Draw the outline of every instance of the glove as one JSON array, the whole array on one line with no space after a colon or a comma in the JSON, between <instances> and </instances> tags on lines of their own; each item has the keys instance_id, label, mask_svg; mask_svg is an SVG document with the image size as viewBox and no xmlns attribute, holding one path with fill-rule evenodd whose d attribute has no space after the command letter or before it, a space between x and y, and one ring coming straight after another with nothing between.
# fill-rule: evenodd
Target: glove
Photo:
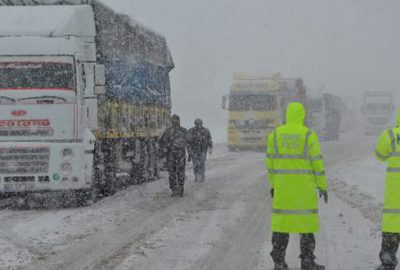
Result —
<instances>
[{"instance_id":1,"label":"glove","mask_svg":"<svg viewBox=\"0 0 400 270\"><path fill-rule=\"evenodd\" d=\"M321 198L323 197L324 199L324 201L327 205L328 201L328 192L325 190L326 191L319 189L319 197Z\"/></svg>"},{"instance_id":2,"label":"glove","mask_svg":"<svg viewBox=\"0 0 400 270\"><path fill-rule=\"evenodd\" d=\"M212 155L213 151L213 148L209 148L209 155Z\"/></svg>"},{"instance_id":3,"label":"glove","mask_svg":"<svg viewBox=\"0 0 400 270\"><path fill-rule=\"evenodd\" d=\"M274 189L272 189L270 190L271 198L274 198Z\"/></svg>"}]
</instances>

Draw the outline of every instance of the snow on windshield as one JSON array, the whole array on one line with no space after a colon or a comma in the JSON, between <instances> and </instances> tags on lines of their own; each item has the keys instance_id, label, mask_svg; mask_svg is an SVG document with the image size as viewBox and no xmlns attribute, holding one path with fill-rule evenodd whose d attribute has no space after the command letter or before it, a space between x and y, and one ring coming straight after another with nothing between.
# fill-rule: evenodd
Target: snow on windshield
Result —
<instances>
[{"instance_id":1,"label":"snow on windshield","mask_svg":"<svg viewBox=\"0 0 400 270\"><path fill-rule=\"evenodd\" d=\"M75 86L74 75L74 68L72 64L65 63L37 62L0 62L0 90L34 89L63 89L74 90Z\"/></svg>"}]
</instances>

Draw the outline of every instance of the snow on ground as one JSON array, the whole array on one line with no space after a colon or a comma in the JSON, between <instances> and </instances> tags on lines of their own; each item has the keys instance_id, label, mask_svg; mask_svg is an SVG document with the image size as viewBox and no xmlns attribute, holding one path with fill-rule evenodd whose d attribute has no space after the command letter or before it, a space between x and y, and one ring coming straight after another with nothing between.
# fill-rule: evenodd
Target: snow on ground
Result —
<instances>
[{"instance_id":1,"label":"snow on ground","mask_svg":"<svg viewBox=\"0 0 400 270\"><path fill-rule=\"evenodd\" d=\"M0 262L1 268L12 269L16 268L19 266L28 264L31 260L31 254L24 249L25 248L20 248L14 244L9 241L5 239L1 239L0 242L0 254L1 252ZM4 237L3 235L0 236L0 237ZM7 236L5 236L5 238L7 238Z\"/></svg>"},{"instance_id":2,"label":"snow on ground","mask_svg":"<svg viewBox=\"0 0 400 270\"><path fill-rule=\"evenodd\" d=\"M187 172L186 196L182 198L171 198L165 174L162 180L128 188L87 208L34 211L0 211L0 269L115 269L119 270L140 269L156 270L170 269L177 270L274 269L269 254L271 249L270 216L271 202L266 184L262 153L229 153L223 145L218 145L208 163L207 182L194 184L190 165ZM317 237L317 252L318 262L324 263L328 269L337 270L372 269L378 264L377 256L380 245L380 234L379 229L381 200L384 184L384 165L375 161L371 155L373 143L371 138L345 137L339 142L328 142L323 144L330 184L330 200L328 205L321 204L321 232ZM291 267L299 267L299 251L298 236L292 235L287 255L287 260Z\"/></svg>"},{"instance_id":3,"label":"snow on ground","mask_svg":"<svg viewBox=\"0 0 400 270\"><path fill-rule=\"evenodd\" d=\"M344 182L353 187L354 189L364 193L372 195L381 201L382 201L385 183L386 164L376 160L371 153L371 154L365 157L352 161L347 164L343 164L340 168L340 170L334 175L339 179Z\"/></svg>"}]
</instances>

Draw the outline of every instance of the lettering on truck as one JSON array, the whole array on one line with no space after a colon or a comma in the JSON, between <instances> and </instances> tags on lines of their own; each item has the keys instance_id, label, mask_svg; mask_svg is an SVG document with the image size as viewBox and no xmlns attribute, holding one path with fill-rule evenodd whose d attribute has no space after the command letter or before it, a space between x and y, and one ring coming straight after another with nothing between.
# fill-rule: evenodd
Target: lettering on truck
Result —
<instances>
[{"instance_id":1,"label":"lettering on truck","mask_svg":"<svg viewBox=\"0 0 400 270\"><path fill-rule=\"evenodd\" d=\"M28 120L0 120L0 136L54 136L54 130L51 126L51 123L49 119L30 119Z\"/></svg>"},{"instance_id":2,"label":"lettering on truck","mask_svg":"<svg viewBox=\"0 0 400 270\"><path fill-rule=\"evenodd\" d=\"M3 126L11 127L15 126L20 127L34 126L41 127L45 127L50 126L50 120L48 119L37 119L33 120L0 120L0 127L5 127Z\"/></svg>"}]
</instances>

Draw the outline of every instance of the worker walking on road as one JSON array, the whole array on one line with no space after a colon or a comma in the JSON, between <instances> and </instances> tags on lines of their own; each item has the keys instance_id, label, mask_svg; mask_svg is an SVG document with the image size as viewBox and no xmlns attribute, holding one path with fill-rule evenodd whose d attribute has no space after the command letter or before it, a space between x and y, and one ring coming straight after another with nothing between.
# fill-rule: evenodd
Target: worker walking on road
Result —
<instances>
[{"instance_id":1,"label":"worker walking on road","mask_svg":"<svg viewBox=\"0 0 400 270\"><path fill-rule=\"evenodd\" d=\"M205 164L207 157L207 150L211 156L213 149L213 144L211 134L209 130L203 126L203 122L201 119L197 119L193 122L195 126L188 131L189 155L190 158L193 162L193 168L196 182L204 182L205 178Z\"/></svg>"},{"instance_id":2,"label":"worker walking on road","mask_svg":"<svg viewBox=\"0 0 400 270\"><path fill-rule=\"evenodd\" d=\"M396 266L398 263L396 256L400 241L400 107L397 113L397 126L383 131L377 143L375 153L375 157L379 160L387 163L386 183L384 197L382 220L382 242L381 251L379 255L381 262L381 266L376 270L395 270Z\"/></svg>"},{"instance_id":3,"label":"worker walking on road","mask_svg":"<svg viewBox=\"0 0 400 270\"><path fill-rule=\"evenodd\" d=\"M327 182L324 169L324 163L321 153L318 135L304 126L305 120L305 109L301 103L290 103L287 109L286 116L286 124L275 129L268 137L266 165L268 170L268 177L271 188L271 194L273 198L272 221L272 240L273 248L271 255L275 264L275 270L288 269L285 259L286 250L288 245L290 233L300 233L301 265L301 270L324 270L324 266L316 264L314 252L316 244L314 234L319 231L318 205L317 189L327 204L328 199L327 188Z\"/></svg>"},{"instance_id":4,"label":"worker walking on road","mask_svg":"<svg viewBox=\"0 0 400 270\"><path fill-rule=\"evenodd\" d=\"M182 197L184 193L185 172L186 160L187 136L187 130L180 126L180 117L177 115L173 115L171 118L171 122L172 126L170 128L166 129L159 141L161 156L165 156L169 175L169 182L173 197L174 196L178 196Z\"/></svg>"}]
</instances>

